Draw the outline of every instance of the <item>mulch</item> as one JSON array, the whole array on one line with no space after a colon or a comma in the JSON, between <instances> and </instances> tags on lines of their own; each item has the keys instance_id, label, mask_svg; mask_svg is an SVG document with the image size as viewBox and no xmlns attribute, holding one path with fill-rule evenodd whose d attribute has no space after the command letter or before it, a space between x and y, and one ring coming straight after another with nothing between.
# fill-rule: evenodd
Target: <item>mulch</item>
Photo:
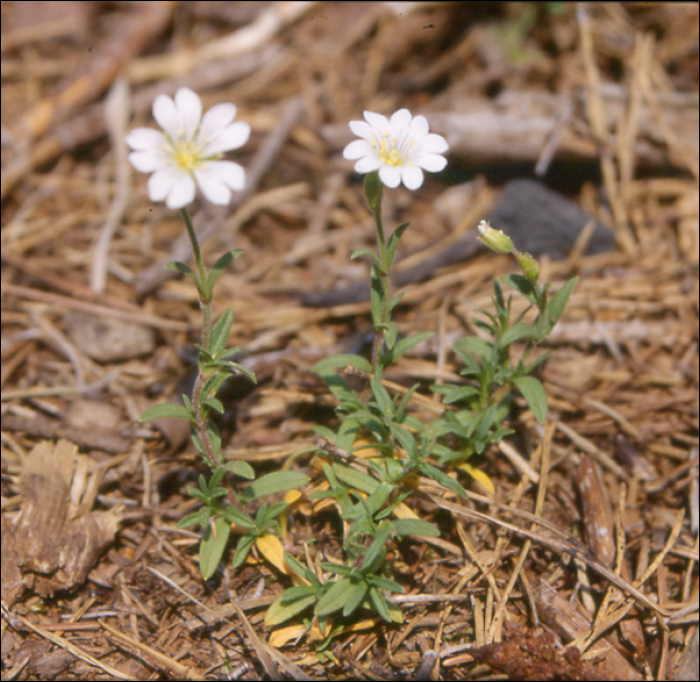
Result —
<instances>
[{"instance_id":1,"label":"mulch","mask_svg":"<svg viewBox=\"0 0 700 682\"><path fill-rule=\"evenodd\" d=\"M698 679L698 287L699 229L698 5L694 3L176 3L15 2L2 4L2 366L2 679L657 679ZM314 424L336 425L333 399L310 367L331 353L368 351L372 339L366 263L348 258L358 248L375 246L373 226L358 177L341 150L353 138L347 124L367 110L390 114L401 106L424 115L450 145L447 170L428 177L419 191L385 191L384 225L412 222L398 250L394 285L406 293L396 313L400 333L437 332L392 368L386 379L401 387L421 383L415 414L429 416L442 408L429 385L460 378L451 346L459 336L477 333L472 317L492 305L493 279L516 270L512 259L485 251L474 237L484 217L541 260L542 278L556 289L575 275L579 286L544 348L552 353L542 372L551 412L540 426L523 401L516 401L510 423L516 434L486 452L478 466L495 482L495 495L464 478L470 499L462 500L421 483L419 512L443 531L438 542L404 541L388 545L393 578L404 586L402 626L369 619L337 637L323 653L302 629L286 641L263 624L265 609L290 582L256 553L236 572L228 560L210 581L202 581L198 566L199 528L177 529L177 521L196 507L186 491L203 469L180 421L138 422L143 409L189 391L200 321L194 287L163 264L191 257L178 214L148 200L145 177L129 170L123 137L134 126L153 126L152 99L186 85L199 93L205 107L232 101L252 128L251 141L234 156L247 172L247 186L226 208L196 201L191 210L208 264L234 247L243 251L216 285L215 314L234 309L232 340L259 383L232 379L220 395L227 409L220 424L229 457L249 461L260 474L290 466L313 475ZM341 557L340 526L333 512L300 505L290 517L284 547L302 558Z\"/></svg>"}]
</instances>

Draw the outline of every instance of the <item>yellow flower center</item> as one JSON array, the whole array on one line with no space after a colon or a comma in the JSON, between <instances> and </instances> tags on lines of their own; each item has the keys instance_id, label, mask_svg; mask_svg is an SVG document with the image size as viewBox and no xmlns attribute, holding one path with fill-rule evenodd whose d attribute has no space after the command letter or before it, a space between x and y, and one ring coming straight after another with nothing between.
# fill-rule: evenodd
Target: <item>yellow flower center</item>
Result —
<instances>
[{"instance_id":1,"label":"yellow flower center","mask_svg":"<svg viewBox=\"0 0 700 682\"><path fill-rule=\"evenodd\" d=\"M390 166L398 167L406 164L409 157L408 151L415 141L413 140L405 141L400 141L396 138L389 139L389 132L383 134L384 138L378 143L372 143L378 146L378 156L380 160Z\"/></svg>"},{"instance_id":2,"label":"yellow flower center","mask_svg":"<svg viewBox=\"0 0 700 682\"><path fill-rule=\"evenodd\" d=\"M173 144L172 157L176 165L183 170L191 173L200 165L202 160L201 153L201 147L195 140L182 140Z\"/></svg>"}]
</instances>

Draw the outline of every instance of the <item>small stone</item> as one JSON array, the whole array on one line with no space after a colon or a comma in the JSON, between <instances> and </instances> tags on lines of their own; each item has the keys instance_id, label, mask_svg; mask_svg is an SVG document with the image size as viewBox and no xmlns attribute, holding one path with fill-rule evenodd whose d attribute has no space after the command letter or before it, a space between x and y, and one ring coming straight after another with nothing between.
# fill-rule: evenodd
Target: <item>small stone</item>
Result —
<instances>
[{"instance_id":1,"label":"small stone","mask_svg":"<svg viewBox=\"0 0 700 682\"><path fill-rule=\"evenodd\" d=\"M99 362L111 362L127 360L151 354L155 347L155 335L153 329L139 324L102 316L94 316L72 310L66 317L67 334L70 339L85 355Z\"/></svg>"}]
</instances>

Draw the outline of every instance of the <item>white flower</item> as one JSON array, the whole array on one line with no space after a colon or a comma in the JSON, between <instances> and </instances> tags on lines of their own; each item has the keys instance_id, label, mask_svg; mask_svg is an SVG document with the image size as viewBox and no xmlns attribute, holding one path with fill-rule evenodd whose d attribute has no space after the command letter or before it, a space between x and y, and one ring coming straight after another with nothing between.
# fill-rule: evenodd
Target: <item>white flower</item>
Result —
<instances>
[{"instance_id":1,"label":"white flower","mask_svg":"<svg viewBox=\"0 0 700 682\"><path fill-rule=\"evenodd\" d=\"M441 171L446 165L447 161L441 154L447 151L448 145L442 136L429 133L428 122L424 116L413 117L408 109L403 108L394 113L389 121L385 116L367 111L363 112L366 121L351 121L349 125L352 131L362 139L353 141L345 147L343 155L346 159L357 160L355 171L359 173L367 173L378 171L380 179L387 187L395 188L402 182L410 190L420 188L423 182L423 170L434 172Z\"/></svg>"},{"instance_id":2,"label":"white flower","mask_svg":"<svg viewBox=\"0 0 700 682\"><path fill-rule=\"evenodd\" d=\"M153 104L153 116L164 132L146 128L137 128L127 135L126 142L133 151L129 155L129 161L138 171L152 174L148 182L149 197L153 201L165 201L169 208L176 209L184 207L194 199L197 184L206 198L214 204L226 205L230 202L231 190L241 190L245 183L245 171L239 164L221 159L224 152L242 147L250 137L250 126L244 122L233 122L236 115L236 107L229 103L216 104L202 118L202 106L199 96L189 88L183 87L177 91L174 100L166 95L158 95Z\"/></svg>"}]
</instances>

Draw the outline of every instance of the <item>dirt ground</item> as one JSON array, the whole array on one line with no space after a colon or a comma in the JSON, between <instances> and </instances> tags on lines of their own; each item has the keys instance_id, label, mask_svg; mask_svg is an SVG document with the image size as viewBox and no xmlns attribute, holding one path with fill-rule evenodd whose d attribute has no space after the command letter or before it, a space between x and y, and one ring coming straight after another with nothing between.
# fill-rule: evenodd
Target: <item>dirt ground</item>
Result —
<instances>
[{"instance_id":1,"label":"dirt ground","mask_svg":"<svg viewBox=\"0 0 700 682\"><path fill-rule=\"evenodd\" d=\"M527 679L697 679L698 581L698 150L698 3L222 2L2 2L2 679ZM247 460L259 474L287 467L313 475L314 424L336 425L333 398L310 367L335 352L365 352L371 329L367 263L348 258L356 248L373 247L374 231L359 177L341 151L354 138L347 124L367 110L389 115L403 106L423 115L449 145L448 166L416 190L385 191L384 222L389 229L411 221L398 251L396 285L406 293L396 315L400 333L437 332L394 367L387 378L406 387L420 381L423 408L437 404L429 385L457 378L453 340L474 332L473 313L490 308L494 277L516 271L514 260L479 249L475 226L485 217L542 261L542 277L556 288L575 275L580 283L545 348L553 353L541 372L551 411L541 426L523 401L515 403L509 424L516 434L487 451L478 465L495 484L494 495L464 476L469 500L449 496L418 511L443 531L439 541L389 543L392 577L405 587L402 626L366 617L321 650L301 625L288 637L265 626L263 615L290 580L255 551L240 570L228 559L210 581L202 580L197 561L201 528L179 529L176 522L197 507L186 491L204 469L180 421L138 422L143 409L189 391L201 318L193 283L162 266L191 256L178 213L148 200L147 178L129 167L124 135L136 126L155 127L150 107L157 93L172 95L184 85L198 92L205 108L232 101L253 130L249 143L230 157L246 168L248 183L227 208L196 200L191 210L207 264L230 248L244 251L220 278L214 311L234 310L232 339L259 382L230 381L221 397L227 410L220 424L229 458ZM310 560L339 555L337 518L303 505L290 514L284 548Z\"/></svg>"}]
</instances>

